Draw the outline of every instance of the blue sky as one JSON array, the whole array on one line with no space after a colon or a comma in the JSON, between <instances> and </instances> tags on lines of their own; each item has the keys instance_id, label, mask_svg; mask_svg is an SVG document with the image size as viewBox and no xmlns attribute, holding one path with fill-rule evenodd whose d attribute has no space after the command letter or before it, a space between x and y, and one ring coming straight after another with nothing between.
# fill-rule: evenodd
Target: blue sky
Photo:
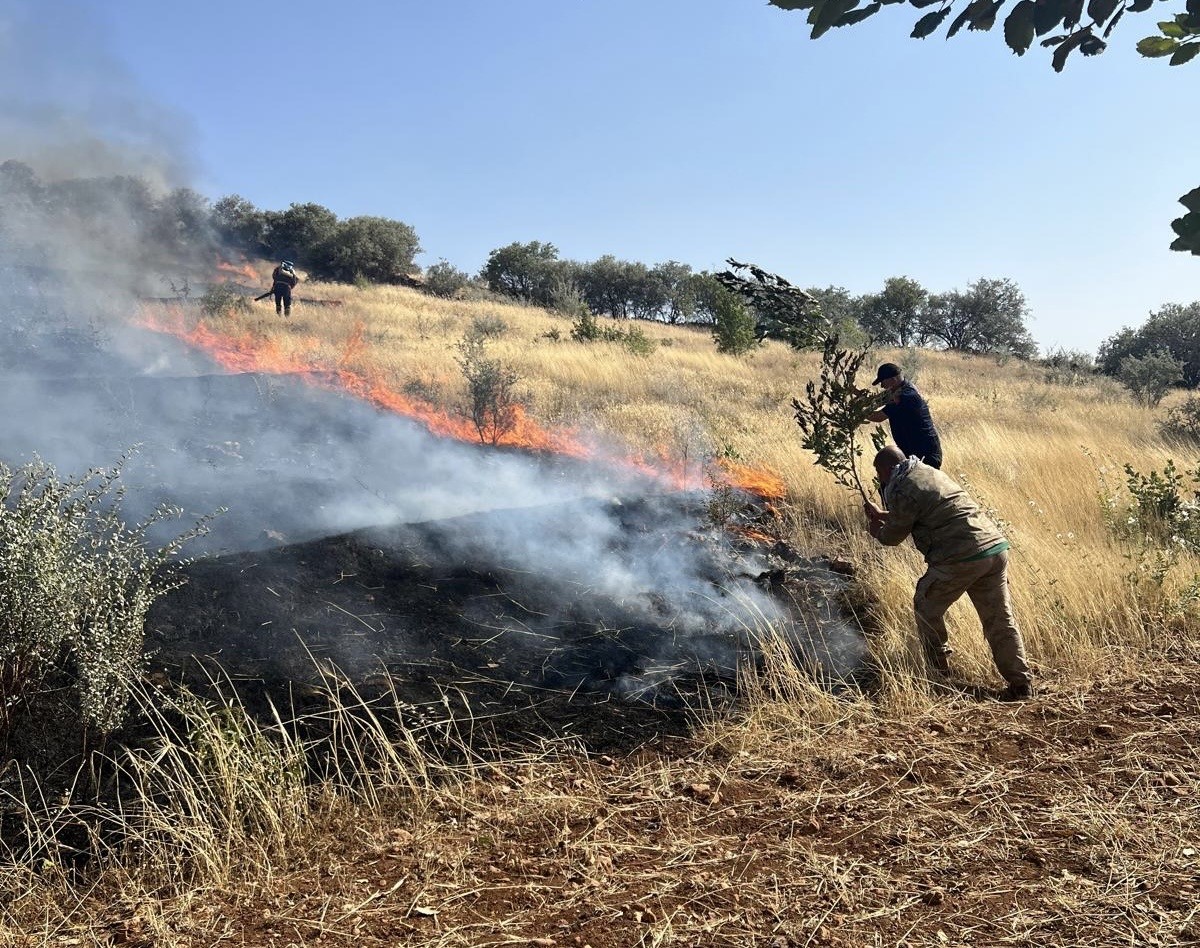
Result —
<instances>
[{"instance_id":1,"label":"blue sky","mask_svg":"<svg viewBox=\"0 0 1200 948\"><path fill-rule=\"evenodd\" d=\"M803 17L751 0L444 0L433 2L164 3L160 0L91 1L37 14L43 36L24 45L54 58L45 89L87 108L98 123L161 137L183 163L192 185L213 198L235 191L267 209L313 200L344 216L367 213L399 218L416 227L427 264L442 258L475 272L491 249L515 240L550 240L567 258L590 259L605 253L652 263L672 258L711 269L730 256L754 261L798 283L872 291L891 275L910 275L934 291L960 287L980 276L1013 278L1026 292L1040 344L1090 348L1163 303L1200 299L1200 259L1166 250L1179 196L1200 183L1200 124L1193 119L1200 62L1177 68L1136 56L1134 42L1153 31L1154 13L1125 18L1104 56L1074 60L1057 76L1040 47L1019 59L1006 49L998 32L914 41L906 37L919 11L893 5L868 22L809 41Z\"/></svg>"}]
</instances>

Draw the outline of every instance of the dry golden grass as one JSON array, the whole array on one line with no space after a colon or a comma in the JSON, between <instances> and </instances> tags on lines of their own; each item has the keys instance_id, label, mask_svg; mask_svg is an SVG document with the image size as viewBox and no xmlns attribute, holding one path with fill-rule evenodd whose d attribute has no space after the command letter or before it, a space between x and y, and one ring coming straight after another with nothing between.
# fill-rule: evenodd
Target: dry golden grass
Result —
<instances>
[{"instance_id":1,"label":"dry golden grass","mask_svg":"<svg viewBox=\"0 0 1200 948\"><path fill-rule=\"evenodd\" d=\"M52 858L37 871L7 871L0 945L305 945L540 946L1077 945L1174 944L1199 938L1196 830L1200 781L1195 605L1178 597L1199 567L1184 556L1162 578L1139 568L1139 555L1112 539L1100 511L1101 469L1115 490L1123 463L1160 468L1168 457L1195 468L1196 452L1166 445L1155 434L1156 415L1106 386L1049 386L1035 367L936 353L922 353L916 377L945 436L946 468L1002 519L1014 543L1012 582L1018 613L1047 697L1016 708L931 691L913 660L910 599L921 562L912 549L880 551L865 535L858 503L804 455L788 403L816 369L816 358L770 344L747 360L718 355L703 330L643 325L663 346L644 359L616 345L571 343L568 321L538 310L499 304L438 301L409 290L303 286L302 294L343 298L340 308L297 307L288 323L267 312L235 322L283 354L319 368L346 368L453 408L465 398L452 347L476 317L497 315L511 327L491 347L522 375L532 414L546 425L584 428L637 449L697 458L726 450L786 481L785 524L796 546L850 557L874 603L872 648L884 671L884 691L874 698L834 698L778 656L745 680L737 713L701 716L691 737L613 758L554 744L487 762L461 746L456 764L425 753L414 735L389 731L341 688L331 714L339 721L338 764L317 787L298 788L288 777L304 744L235 716L194 722L215 750L199 768L182 740L145 774L170 777L172 790L112 816L132 828L134 845L80 878L69 878ZM952 612L956 670L968 681L992 685L995 675L969 605Z\"/></svg>"}]
</instances>

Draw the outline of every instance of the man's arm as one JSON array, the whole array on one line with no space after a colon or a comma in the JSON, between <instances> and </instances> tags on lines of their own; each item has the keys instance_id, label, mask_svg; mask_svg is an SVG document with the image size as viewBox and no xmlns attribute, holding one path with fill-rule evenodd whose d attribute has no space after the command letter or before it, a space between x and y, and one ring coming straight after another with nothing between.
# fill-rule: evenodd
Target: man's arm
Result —
<instances>
[{"instance_id":1,"label":"man's arm","mask_svg":"<svg viewBox=\"0 0 1200 948\"><path fill-rule=\"evenodd\" d=\"M898 545L910 535L915 521L915 512L904 498L897 498L890 510L884 512L870 502L863 505L868 518L868 532L883 545L893 546Z\"/></svg>"},{"instance_id":2,"label":"man's arm","mask_svg":"<svg viewBox=\"0 0 1200 948\"><path fill-rule=\"evenodd\" d=\"M866 421L877 423L882 422L887 419L887 414L881 409L866 415Z\"/></svg>"},{"instance_id":3,"label":"man's arm","mask_svg":"<svg viewBox=\"0 0 1200 948\"><path fill-rule=\"evenodd\" d=\"M916 512L911 503L902 497L897 497L888 511L876 537L881 544L889 546L900 545L911 533L916 517Z\"/></svg>"}]
</instances>

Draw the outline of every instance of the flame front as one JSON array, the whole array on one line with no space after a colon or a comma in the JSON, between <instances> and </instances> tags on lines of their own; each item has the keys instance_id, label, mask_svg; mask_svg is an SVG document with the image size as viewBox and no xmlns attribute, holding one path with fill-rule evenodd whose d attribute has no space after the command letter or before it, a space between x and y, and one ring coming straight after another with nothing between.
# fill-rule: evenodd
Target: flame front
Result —
<instances>
[{"instance_id":1,"label":"flame front","mask_svg":"<svg viewBox=\"0 0 1200 948\"><path fill-rule=\"evenodd\" d=\"M318 357L319 342L310 338L293 353L284 353L275 342L246 332L231 332L218 329L203 318L193 321L177 306L142 306L137 323L145 329L171 335L204 352L228 371L296 375L315 385L351 394L377 407L413 419L437 436L478 443L479 433L471 420L444 412L430 403L413 398L386 385L382 380L346 367L363 348L361 323L355 329L335 367L321 367ZM497 444L537 452L546 452L584 460L607 460L668 484L674 489L700 489L708 486L711 479L770 499L784 496L784 482L775 474L718 458L718 471L707 472L663 454L655 459L634 455L613 459L583 440L578 431L570 429L550 430L540 425L518 404L513 426L499 436Z\"/></svg>"},{"instance_id":2,"label":"flame front","mask_svg":"<svg viewBox=\"0 0 1200 948\"><path fill-rule=\"evenodd\" d=\"M220 260L216 262L216 270L222 273L235 275L252 283L257 283L260 279L258 274L250 263L243 259L240 263L236 264Z\"/></svg>"}]
</instances>

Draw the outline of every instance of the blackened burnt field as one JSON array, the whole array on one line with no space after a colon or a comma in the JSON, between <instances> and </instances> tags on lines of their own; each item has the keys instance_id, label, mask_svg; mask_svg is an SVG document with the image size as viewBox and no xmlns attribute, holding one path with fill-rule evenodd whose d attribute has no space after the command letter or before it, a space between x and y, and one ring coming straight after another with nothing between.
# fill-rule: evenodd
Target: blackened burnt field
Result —
<instances>
[{"instance_id":1,"label":"blackened burnt field","mask_svg":"<svg viewBox=\"0 0 1200 948\"><path fill-rule=\"evenodd\" d=\"M336 668L363 698L394 694L414 710L471 722L489 734L576 737L590 745L648 738L647 727L678 726L683 705L732 693L740 664L758 662L762 637L777 637L809 660L816 674L840 680L859 669L862 643L843 606L845 580L820 559L804 559L780 544L768 551L706 523L705 497L675 493L629 500L590 499L371 529L271 549L208 559L187 568L188 584L159 603L148 621L148 643L162 672L201 688L210 677L229 675L252 705L257 695L296 708L323 701L329 681L321 669ZM604 532L603 548L595 548L597 531Z\"/></svg>"}]
</instances>

